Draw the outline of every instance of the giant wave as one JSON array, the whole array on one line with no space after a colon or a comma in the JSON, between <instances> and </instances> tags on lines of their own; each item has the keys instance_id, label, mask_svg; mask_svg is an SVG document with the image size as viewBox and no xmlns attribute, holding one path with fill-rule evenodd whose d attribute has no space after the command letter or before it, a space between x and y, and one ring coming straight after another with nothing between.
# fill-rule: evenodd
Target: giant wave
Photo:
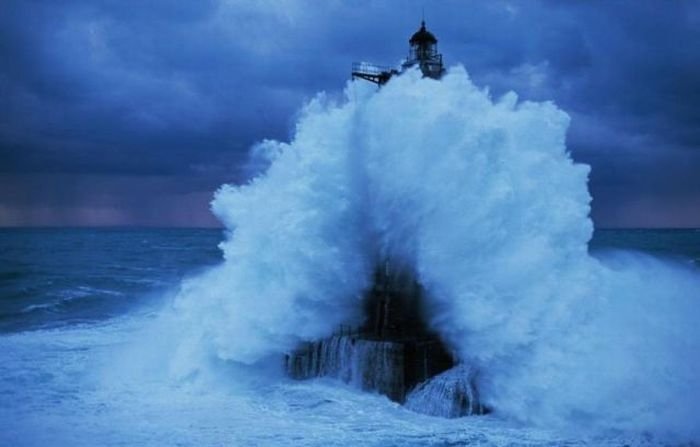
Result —
<instances>
[{"instance_id":1,"label":"giant wave","mask_svg":"<svg viewBox=\"0 0 700 447\"><path fill-rule=\"evenodd\" d=\"M552 103L520 102L513 92L493 101L488 91L475 87L462 67L454 67L439 81L422 78L417 69L395 78L380 90L350 82L341 100L320 93L301 111L291 143L264 141L254 149L270 166L244 186L223 185L212 203L213 210L230 231L222 247L226 261L220 266L183 284L175 303L178 331L175 370L181 375L198 371L207 356L247 365L267 364L303 342L328 336L341 324L358 324L362 319L360 300L378 260L390 257L412 268L429 295L427 320L463 361L477 368L481 400L502 417L544 426L642 431L690 439L700 437L696 414L700 413L700 334L698 327L700 278L697 270L630 253L598 260L587 253L593 227L589 217L588 166L573 162L564 142L570 118Z\"/></svg>"}]
</instances>

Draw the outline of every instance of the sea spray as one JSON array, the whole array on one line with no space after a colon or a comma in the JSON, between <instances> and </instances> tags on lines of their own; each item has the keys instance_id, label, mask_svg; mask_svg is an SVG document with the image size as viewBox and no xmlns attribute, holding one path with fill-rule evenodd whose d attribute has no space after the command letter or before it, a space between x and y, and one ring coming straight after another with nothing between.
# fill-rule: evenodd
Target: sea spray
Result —
<instances>
[{"instance_id":1,"label":"sea spray","mask_svg":"<svg viewBox=\"0 0 700 447\"><path fill-rule=\"evenodd\" d=\"M196 370L198 364L192 356L205 355L250 364L291 351L299 343L329 336L339 324L357 324L362 319L360 299L378 259L391 259L412 267L427 292L428 320L463 361L478 367L480 397L496 414L538 424L640 430L699 437L696 414L700 414L700 332L695 323L700 315L699 271L632 256L613 262L591 258L586 249L593 229L589 217L588 166L573 163L564 144L569 117L550 103L519 102L514 92L495 100L472 84L463 68L455 67L439 81L423 79L417 71L408 71L377 91L353 82L347 87L345 101L333 102L321 94L302 111L291 143L264 142L270 168L244 186L222 186L213 203L213 209L231 233L223 244L225 263L204 276L185 283L175 303L183 336L177 361Z\"/></svg>"},{"instance_id":2,"label":"sea spray","mask_svg":"<svg viewBox=\"0 0 700 447\"><path fill-rule=\"evenodd\" d=\"M470 365L460 364L422 383L407 396L406 407L414 411L430 415L451 418L482 414L486 411L479 404L478 392L474 384L476 372Z\"/></svg>"},{"instance_id":3,"label":"sea spray","mask_svg":"<svg viewBox=\"0 0 700 447\"><path fill-rule=\"evenodd\" d=\"M341 323L356 324L361 321L361 292L366 288L373 266L372 252L365 235L364 201L357 193L358 176L350 159L355 155L348 147L354 106L338 107L321 95L304 109L292 144L268 142L268 146L278 146L276 157L265 174L240 187L224 186L219 190L213 203L213 210L231 231L231 237L221 245L226 262L205 276L186 283L176 304L191 321L191 339L200 340L219 357L246 363L253 363L270 354L288 352L300 341L314 339L329 334Z\"/></svg>"}]
</instances>

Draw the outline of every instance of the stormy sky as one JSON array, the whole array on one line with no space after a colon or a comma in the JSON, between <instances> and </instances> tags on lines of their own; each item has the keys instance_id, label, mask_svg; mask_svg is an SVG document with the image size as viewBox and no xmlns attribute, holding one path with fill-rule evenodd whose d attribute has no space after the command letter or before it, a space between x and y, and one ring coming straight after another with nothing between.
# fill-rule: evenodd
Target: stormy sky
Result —
<instances>
[{"instance_id":1,"label":"stormy sky","mask_svg":"<svg viewBox=\"0 0 700 447\"><path fill-rule=\"evenodd\" d=\"M407 54L409 36L418 28L424 7L428 28L436 34L447 65L463 63L478 86L489 87L495 97L512 88L522 99L553 100L573 117L567 143L575 160L592 164L593 221L600 227L700 227L700 1L476 1L200 0L196 1L136 0L3 0L0 9L0 225L91 225L218 226L207 206L214 190L224 182L244 183L253 172L247 154L251 144L264 138L289 139L298 108L318 91L340 92L348 78L351 61L365 60L392 65Z\"/></svg>"}]
</instances>

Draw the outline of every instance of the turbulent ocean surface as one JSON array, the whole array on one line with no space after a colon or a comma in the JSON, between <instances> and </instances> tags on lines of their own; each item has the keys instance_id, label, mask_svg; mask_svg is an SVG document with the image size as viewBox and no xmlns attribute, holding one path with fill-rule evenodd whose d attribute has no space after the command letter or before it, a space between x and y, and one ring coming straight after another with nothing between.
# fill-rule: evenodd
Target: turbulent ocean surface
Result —
<instances>
[{"instance_id":1,"label":"turbulent ocean surface","mask_svg":"<svg viewBox=\"0 0 700 447\"><path fill-rule=\"evenodd\" d=\"M178 445L182 446L297 445L315 446L570 445L681 445L700 440L700 270L700 234L696 231L599 231L594 238L587 184L590 167L573 161L565 145L569 117L552 103L521 102L513 92L496 99L472 83L465 70L457 65L436 82L411 69L381 88L349 82L342 98L319 94L300 111L293 136L288 142L264 141L252 149L254 176L246 184L221 186L211 205L226 231L144 230L3 230L0 238L0 446ZM493 410L490 416L446 419L417 414L378 395L363 393L328 379L294 383L281 374L283 357L304 342L326 338L341 326L362 323L362 298L378 265L390 265L414 275L423 287L423 320L437 333L460 365L449 374L473 371L480 402ZM432 406L443 397L429 386L410 404Z\"/></svg>"},{"instance_id":2,"label":"turbulent ocean surface","mask_svg":"<svg viewBox=\"0 0 700 447\"><path fill-rule=\"evenodd\" d=\"M394 445L398 446L443 445L663 445L667 442L650 435L611 431L593 434L532 427L494 415L450 420L415 414L378 395L366 394L329 380L294 382L272 374L262 377L255 371L235 371L223 361L212 365L206 376L178 377L170 374L166 334L153 328L159 313L168 306L182 279L221 262L221 255L216 246L223 236L221 230L18 229L0 230L0 446L180 445L184 446L255 445ZM691 264L700 265L700 230L598 230L591 245L593 253L622 249L637 250Z\"/></svg>"}]
</instances>

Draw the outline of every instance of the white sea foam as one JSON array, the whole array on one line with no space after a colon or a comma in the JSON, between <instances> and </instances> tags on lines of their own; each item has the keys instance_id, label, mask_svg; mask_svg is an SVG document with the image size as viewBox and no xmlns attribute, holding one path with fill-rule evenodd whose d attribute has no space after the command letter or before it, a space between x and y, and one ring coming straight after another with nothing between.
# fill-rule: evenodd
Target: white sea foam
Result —
<instances>
[{"instance_id":1,"label":"white sea foam","mask_svg":"<svg viewBox=\"0 0 700 447\"><path fill-rule=\"evenodd\" d=\"M474 87L463 68L455 67L440 81L422 79L416 70L394 79L379 91L357 83L349 84L344 100L335 102L320 94L302 111L291 143L264 141L257 151L270 159L267 171L242 187L224 186L217 193L212 209L231 232L222 246L225 264L184 284L175 302L179 341L176 369L183 375L196 370L203 355L250 364L290 351L298 342L329 335L338 324L356 323L361 319L359 301L377 259L389 257L413 267L429 293L429 321L466 362L478 366L481 399L499 415L542 425L646 431L688 438L700 438L700 374L700 330L696 325L700 312L700 276L697 270L632 255L597 260L588 255L587 245L592 233L587 186L588 166L573 163L564 144L569 117L551 103L519 102L512 92L493 102L487 91Z\"/></svg>"}]
</instances>

